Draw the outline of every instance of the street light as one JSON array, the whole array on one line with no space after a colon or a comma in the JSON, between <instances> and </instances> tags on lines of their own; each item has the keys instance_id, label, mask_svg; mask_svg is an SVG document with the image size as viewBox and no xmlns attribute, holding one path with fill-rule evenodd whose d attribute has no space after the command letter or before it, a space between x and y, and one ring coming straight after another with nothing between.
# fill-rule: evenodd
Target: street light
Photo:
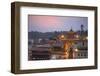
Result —
<instances>
[{"instance_id":1,"label":"street light","mask_svg":"<svg viewBox=\"0 0 100 76\"><path fill-rule=\"evenodd\" d=\"M62 35L60 37L61 41L63 39L65 39L65 37L66 36Z\"/></svg>"},{"instance_id":2,"label":"street light","mask_svg":"<svg viewBox=\"0 0 100 76\"><path fill-rule=\"evenodd\" d=\"M62 40L64 37L64 35L61 35Z\"/></svg>"},{"instance_id":3,"label":"street light","mask_svg":"<svg viewBox=\"0 0 100 76\"><path fill-rule=\"evenodd\" d=\"M78 52L79 51L76 47L75 51Z\"/></svg>"},{"instance_id":4,"label":"street light","mask_svg":"<svg viewBox=\"0 0 100 76\"><path fill-rule=\"evenodd\" d=\"M76 35L76 38L79 38L79 35Z\"/></svg>"}]
</instances>

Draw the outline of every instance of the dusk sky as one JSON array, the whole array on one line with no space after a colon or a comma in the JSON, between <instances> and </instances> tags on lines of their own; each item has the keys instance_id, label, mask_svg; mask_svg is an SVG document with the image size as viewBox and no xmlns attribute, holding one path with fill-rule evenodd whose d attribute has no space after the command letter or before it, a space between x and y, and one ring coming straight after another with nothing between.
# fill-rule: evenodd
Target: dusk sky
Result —
<instances>
[{"instance_id":1,"label":"dusk sky","mask_svg":"<svg viewBox=\"0 0 100 76\"><path fill-rule=\"evenodd\" d=\"M28 18L28 31L32 31L45 32L61 31L69 31L71 28L71 26L74 31L80 30L80 26L83 25L84 25L84 27L85 31L88 27L88 18L86 17L75 17L71 16L73 17L69 16L49 16L35 15L29 15Z\"/></svg>"}]
</instances>

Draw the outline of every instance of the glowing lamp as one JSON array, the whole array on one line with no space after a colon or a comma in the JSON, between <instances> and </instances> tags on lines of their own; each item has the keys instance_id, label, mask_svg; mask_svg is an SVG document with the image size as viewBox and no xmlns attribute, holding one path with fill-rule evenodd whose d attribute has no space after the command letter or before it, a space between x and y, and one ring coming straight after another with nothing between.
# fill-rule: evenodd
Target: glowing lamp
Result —
<instances>
[{"instance_id":1,"label":"glowing lamp","mask_svg":"<svg viewBox=\"0 0 100 76\"><path fill-rule=\"evenodd\" d=\"M64 35L61 35L62 40L64 37Z\"/></svg>"},{"instance_id":2,"label":"glowing lamp","mask_svg":"<svg viewBox=\"0 0 100 76\"><path fill-rule=\"evenodd\" d=\"M76 38L79 38L79 35L76 35Z\"/></svg>"},{"instance_id":3,"label":"glowing lamp","mask_svg":"<svg viewBox=\"0 0 100 76\"><path fill-rule=\"evenodd\" d=\"M78 52L79 51L76 47L75 51Z\"/></svg>"}]
</instances>

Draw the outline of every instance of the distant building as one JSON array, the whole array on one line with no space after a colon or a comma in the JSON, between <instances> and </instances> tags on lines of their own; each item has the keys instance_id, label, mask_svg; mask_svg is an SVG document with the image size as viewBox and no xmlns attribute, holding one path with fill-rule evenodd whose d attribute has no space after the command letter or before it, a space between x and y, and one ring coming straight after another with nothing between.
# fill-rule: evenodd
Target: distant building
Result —
<instances>
[{"instance_id":1,"label":"distant building","mask_svg":"<svg viewBox=\"0 0 100 76\"><path fill-rule=\"evenodd\" d=\"M57 41L53 44L52 45L51 58L52 59L66 59L67 57L66 52L64 50L63 46L63 42L59 40L55 40Z\"/></svg>"},{"instance_id":2,"label":"distant building","mask_svg":"<svg viewBox=\"0 0 100 76\"><path fill-rule=\"evenodd\" d=\"M27 60L49 60L51 57L51 46L47 44L45 45L38 45L34 47L33 47L30 49L29 49L28 53L29 57L28 55L29 59Z\"/></svg>"}]
</instances>

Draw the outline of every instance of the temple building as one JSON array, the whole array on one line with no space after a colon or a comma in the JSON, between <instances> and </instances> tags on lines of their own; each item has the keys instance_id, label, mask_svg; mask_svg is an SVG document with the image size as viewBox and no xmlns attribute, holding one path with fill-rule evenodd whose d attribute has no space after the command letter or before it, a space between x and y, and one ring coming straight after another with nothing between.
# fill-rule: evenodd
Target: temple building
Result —
<instances>
[{"instance_id":1,"label":"temple building","mask_svg":"<svg viewBox=\"0 0 100 76\"><path fill-rule=\"evenodd\" d=\"M87 38L87 34L85 34L84 30L83 32L83 27L82 30L79 35L76 31L75 33L72 28L71 28L69 32L65 33L67 34L65 35L62 34L58 36L58 39L62 41L63 43L63 47L65 52L67 52L68 57L67 55L68 59L79 58L87 58L88 56L88 45Z\"/></svg>"}]
</instances>

